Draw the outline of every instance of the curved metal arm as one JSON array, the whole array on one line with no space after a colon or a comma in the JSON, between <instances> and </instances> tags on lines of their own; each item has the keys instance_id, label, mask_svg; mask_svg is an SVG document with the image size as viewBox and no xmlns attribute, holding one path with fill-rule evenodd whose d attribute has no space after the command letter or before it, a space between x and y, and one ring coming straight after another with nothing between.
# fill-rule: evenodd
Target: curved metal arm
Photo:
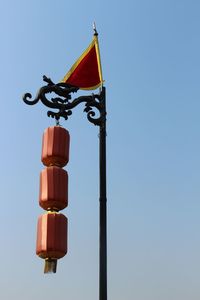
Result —
<instances>
[{"instance_id":1,"label":"curved metal arm","mask_svg":"<svg viewBox=\"0 0 200 300\"><path fill-rule=\"evenodd\" d=\"M47 112L47 116L57 119L58 121L62 116L66 121L72 113L72 109L79 105L81 103L85 103L85 107L84 112L86 112L88 120L95 125L100 126L105 120L105 110L103 98L104 98L103 91L99 94L94 94L87 96L81 96L71 101L71 93L77 92L79 88L70 85L65 83L58 83L56 84L52 82L52 80L44 75L42 80L48 84L40 88L34 100L30 100L33 96L29 93L24 94L23 99L24 102L29 105L33 105L37 104L40 100L46 106L52 109L58 109L58 112L50 111ZM48 99L46 95L53 92L56 96L56 97ZM96 116L96 111L98 111L98 116Z\"/></svg>"}]
</instances>

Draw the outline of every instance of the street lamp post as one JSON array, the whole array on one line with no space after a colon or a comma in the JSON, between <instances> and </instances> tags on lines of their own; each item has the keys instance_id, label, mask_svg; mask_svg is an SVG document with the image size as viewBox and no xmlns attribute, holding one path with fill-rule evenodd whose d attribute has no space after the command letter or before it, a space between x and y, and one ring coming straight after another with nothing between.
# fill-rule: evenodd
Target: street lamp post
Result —
<instances>
[{"instance_id":1,"label":"street lamp post","mask_svg":"<svg viewBox=\"0 0 200 300\"><path fill-rule=\"evenodd\" d=\"M43 75L43 79L47 84L40 88L34 100L32 100L32 96L30 93L26 93L23 97L24 102L29 105L34 105L41 101L46 106L53 109L47 112L48 117L55 118L57 125L59 125L59 121L62 116L66 121L72 113L72 109L82 103L85 104L84 112L86 112L88 121L99 127L99 203L99 300L107 300L107 219L106 204L107 200L106 193L106 91L105 87L101 87L99 94L94 94L86 96L80 96L72 100L71 93L77 92L78 88L62 82L56 84L49 78ZM48 97L49 93L53 93L54 97ZM51 111L55 109L56 111Z\"/></svg>"}]
</instances>

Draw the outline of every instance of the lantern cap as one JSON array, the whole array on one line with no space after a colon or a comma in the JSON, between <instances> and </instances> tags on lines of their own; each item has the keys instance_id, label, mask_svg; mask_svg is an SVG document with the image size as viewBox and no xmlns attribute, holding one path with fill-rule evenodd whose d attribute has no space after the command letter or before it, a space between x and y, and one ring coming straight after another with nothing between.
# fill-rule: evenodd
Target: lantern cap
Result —
<instances>
[{"instance_id":1,"label":"lantern cap","mask_svg":"<svg viewBox=\"0 0 200 300\"><path fill-rule=\"evenodd\" d=\"M56 273L57 265L57 259L48 258L46 259L45 260L44 272L45 274L52 273Z\"/></svg>"}]
</instances>

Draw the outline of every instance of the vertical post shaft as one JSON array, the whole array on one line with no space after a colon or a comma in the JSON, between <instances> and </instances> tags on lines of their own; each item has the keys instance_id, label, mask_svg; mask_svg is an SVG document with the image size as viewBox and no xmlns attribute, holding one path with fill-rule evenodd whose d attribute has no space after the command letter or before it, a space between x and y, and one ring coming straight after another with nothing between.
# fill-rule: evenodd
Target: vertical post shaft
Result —
<instances>
[{"instance_id":1,"label":"vertical post shaft","mask_svg":"<svg viewBox=\"0 0 200 300\"><path fill-rule=\"evenodd\" d=\"M99 256L99 300L107 300L107 217L106 204L107 200L106 193L106 103L105 86L102 89L102 103L103 111L102 111L104 118L100 126L99 141L99 157L100 179L100 200L99 198L100 204L100 218L99 220L100 224L99 249L100 247Z\"/></svg>"}]
</instances>

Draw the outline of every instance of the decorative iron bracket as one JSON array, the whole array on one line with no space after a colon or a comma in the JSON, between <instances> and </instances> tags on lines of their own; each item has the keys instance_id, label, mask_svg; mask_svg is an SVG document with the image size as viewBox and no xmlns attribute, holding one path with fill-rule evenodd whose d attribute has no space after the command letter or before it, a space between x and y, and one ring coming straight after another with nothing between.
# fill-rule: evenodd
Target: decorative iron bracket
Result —
<instances>
[{"instance_id":1,"label":"decorative iron bracket","mask_svg":"<svg viewBox=\"0 0 200 300\"><path fill-rule=\"evenodd\" d=\"M55 84L52 80L44 75L42 80L48 84L41 87L38 92L34 100L30 100L33 96L29 93L25 93L23 97L24 102L29 105L33 105L37 104L40 100L46 106L52 109L57 109L57 112L53 111L48 111L47 113L48 117L54 118L58 121L62 116L66 121L72 113L72 109L79 105L81 103L85 103L84 113L86 111L88 120L95 125L102 126L105 122L106 118L105 103L105 88L98 94L94 94L87 96L81 96L72 100L71 99L71 93L77 92L80 88L64 83L59 83ZM55 93L56 97L50 97L49 100L46 95L51 93Z\"/></svg>"}]
</instances>

